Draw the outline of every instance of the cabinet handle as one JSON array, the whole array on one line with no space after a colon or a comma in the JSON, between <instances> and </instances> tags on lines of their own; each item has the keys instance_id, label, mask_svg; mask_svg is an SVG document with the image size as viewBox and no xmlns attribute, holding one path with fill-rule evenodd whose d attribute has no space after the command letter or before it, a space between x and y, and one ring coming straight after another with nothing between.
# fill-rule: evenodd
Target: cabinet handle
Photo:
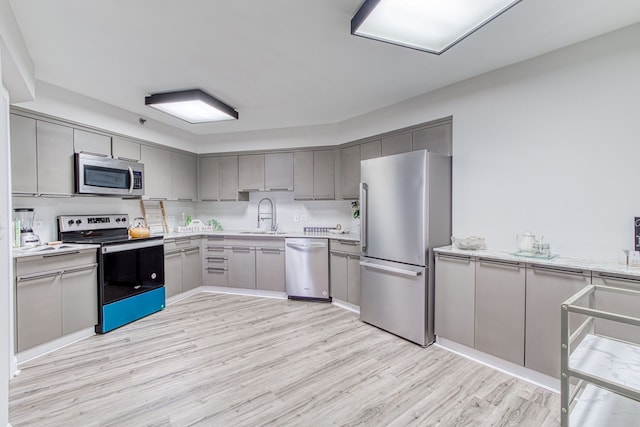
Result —
<instances>
[{"instance_id":1,"label":"cabinet handle","mask_svg":"<svg viewBox=\"0 0 640 427\"><path fill-rule=\"evenodd\" d=\"M179 249L176 250L166 251L164 254L165 257L171 257L177 255L179 255L182 251Z\"/></svg>"},{"instance_id":2,"label":"cabinet handle","mask_svg":"<svg viewBox=\"0 0 640 427\"><path fill-rule=\"evenodd\" d=\"M209 262L223 262L227 260L229 258L225 256L221 256L223 257L206 257L206 260Z\"/></svg>"},{"instance_id":3,"label":"cabinet handle","mask_svg":"<svg viewBox=\"0 0 640 427\"><path fill-rule=\"evenodd\" d=\"M520 262L514 261L513 262L507 261L500 261L491 259L479 258L478 257L478 261L482 264L486 264L494 266L505 267L510 268L508 267L515 268L522 268L523 266Z\"/></svg>"},{"instance_id":4,"label":"cabinet handle","mask_svg":"<svg viewBox=\"0 0 640 427\"><path fill-rule=\"evenodd\" d=\"M341 257L347 257L347 254L342 252L330 251L330 255Z\"/></svg>"},{"instance_id":5,"label":"cabinet handle","mask_svg":"<svg viewBox=\"0 0 640 427\"><path fill-rule=\"evenodd\" d=\"M278 248L260 248L261 252L263 253L280 254L281 252L282 251Z\"/></svg>"},{"instance_id":6,"label":"cabinet handle","mask_svg":"<svg viewBox=\"0 0 640 427\"><path fill-rule=\"evenodd\" d=\"M81 267L73 269L68 269L70 270L65 269L62 273L63 275L66 274L70 274L88 271L91 271L97 268L97 263L89 266Z\"/></svg>"},{"instance_id":7,"label":"cabinet handle","mask_svg":"<svg viewBox=\"0 0 640 427\"><path fill-rule=\"evenodd\" d=\"M218 246L207 246L206 249L207 251L220 252L224 251L224 247Z\"/></svg>"},{"instance_id":8,"label":"cabinet handle","mask_svg":"<svg viewBox=\"0 0 640 427\"><path fill-rule=\"evenodd\" d=\"M251 250L251 248L249 247L232 247L232 251L235 252L250 252Z\"/></svg>"},{"instance_id":9,"label":"cabinet handle","mask_svg":"<svg viewBox=\"0 0 640 427\"><path fill-rule=\"evenodd\" d=\"M176 244L181 244L190 243L190 238L186 237L188 238L177 238L174 240Z\"/></svg>"},{"instance_id":10,"label":"cabinet handle","mask_svg":"<svg viewBox=\"0 0 640 427\"><path fill-rule=\"evenodd\" d=\"M237 201L237 198L221 198L220 201Z\"/></svg>"},{"instance_id":11,"label":"cabinet handle","mask_svg":"<svg viewBox=\"0 0 640 427\"><path fill-rule=\"evenodd\" d=\"M221 268L213 267L207 267L207 269L206 269L208 273L219 273L217 274L223 273L227 271L227 268L225 267L219 267Z\"/></svg>"},{"instance_id":12,"label":"cabinet handle","mask_svg":"<svg viewBox=\"0 0 640 427\"><path fill-rule=\"evenodd\" d=\"M303 201L308 200L313 200L313 197L305 196L294 196L294 200L299 200Z\"/></svg>"},{"instance_id":13,"label":"cabinet handle","mask_svg":"<svg viewBox=\"0 0 640 427\"><path fill-rule=\"evenodd\" d=\"M376 264L369 263L364 261L360 261L360 265L366 268L377 270L386 271L413 277L420 276L422 275L422 272L398 268L384 265Z\"/></svg>"},{"instance_id":14,"label":"cabinet handle","mask_svg":"<svg viewBox=\"0 0 640 427\"><path fill-rule=\"evenodd\" d=\"M147 200L154 201L165 201L169 199L166 197L151 197Z\"/></svg>"},{"instance_id":15,"label":"cabinet handle","mask_svg":"<svg viewBox=\"0 0 640 427\"><path fill-rule=\"evenodd\" d=\"M356 241L339 241L339 245L357 246L360 243Z\"/></svg>"},{"instance_id":16,"label":"cabinet handle","mask_svg":"<svg viewBox=\"0 0 640 427\"><path fill-rule=\"evenodd\" d=\"M534 271L547 272L551 273L568 274L587 276L590 273L583 270L566 268L554 267L545 266L534 264L532 264L531 267Z\"/></svg>"},{"instance_id":17,"label":"cabinet handle","mask_svg":"<svg viewBox=\"0 0 640 427\"><path fill-rule=\"evenodd\" d=\"M472 259L470 256L466 256L462 255L461 256L455 255L445 254L439 253L436 255L438 260L449 261L465 263L470 263Z\"/></svg>"},{"instance_id":18,"label":"cabinet handle","mask_svg":"<svg viewBox=\"0 0 640 427\"><path fill-rule=\"evenodd\" d=\"M362 259L361 258L360 255L358 255L348 254L347 257L351 259L358 260Z\"/></svg>"},{"instance_id":19,"label":"cabinet handle","mask_svg":"<svg viewBox=\"0 0 640 427\"><path fill-rule=\"evenodd\" d=\"M60 271L56 271L54 272L50 272L41 274L37 274L28 276L22 276L18 277L17 281L22 283L25 282L52 277L54 277L62 274L62 272Z\"/></svg>"},{"instance_id":20,"label":"cabinet handle","mask_svg":"<svg viewBox=\"0 0 640 427\"><path fill-rule=\"evenodd\" d=\"M188 202L195 201L192 198L179 198L176 200L181 201L190 201Z\"/></svg>"},{"instance_id":21,"label":"cabinet handle","mask_svg":"<svg viewBox=\"0 0 640 427\"><path fill-rule=\"evenodd\" d=\"M66 252L54 254L51 254L43 255L43 258L51 258L61 256L71 255L78 254L81 252L79 251L75 251L71 252Z\"/></svg>"},{"instance_id":22,"label":"cabinet handle","mask_svg":"<svg viewBox=\"0 0 640 427\"><path fill-rule=\"evenodd\" d=\"M190 249L185 249L184 252L185 254L190 253L195 253L200 251L200 248L188 248Z\"/></svg>"},{"instance_id":23,"label":"cabinet handle","mask_svg":"<svg viewBox=\"0 0 640 427\"><path fill-rule=\"evenodd\" d=\"M335 200L335 198L334 197L326 196L324 197L314 197L313 200Z\"/></svg>"},{"instance_id":24,"label":"cabinet handle","mask_svg":"<svg viewBox=\"0 0 640 427\"><path fill-rule=\"evenodd\" d=\"M203 199L205 198L201 199L201 201L206 202L216 202L219 200L217 199Z\"/></svg>"},{"instance_id":25,"label":"cabinet handle","mask_svg":"<svg viewBox=\"0 0 640 427\"><path fill-rule=\"evenodd\" d=\"M611 279L624 281L634 283L640 285L640 281L627 277L614 275L606 273L595 273L593 278L601 277L599 278L607 279Z\"/></svg>"},{"instance_id":26,"label":"cabinet handle","mask_svg":"<svg viewBox=\"0 0 640 427\"><path fill-rule=\"evenodd\" d=\"M261 191L261 189L255 188L249 188L245 189L242 189L237 191L246 192L257 191Z\"/></svg>"},{"instance_id":27,"label":"cabinet handle","mask_svg":"<svg viewBox=\"0 0 640 427\"><path fill-rule=\"evenodd\" d=\"M290 191L293 190L287 187L274 187L266 189L269 191Z\"/></svg>"}]
</instances>

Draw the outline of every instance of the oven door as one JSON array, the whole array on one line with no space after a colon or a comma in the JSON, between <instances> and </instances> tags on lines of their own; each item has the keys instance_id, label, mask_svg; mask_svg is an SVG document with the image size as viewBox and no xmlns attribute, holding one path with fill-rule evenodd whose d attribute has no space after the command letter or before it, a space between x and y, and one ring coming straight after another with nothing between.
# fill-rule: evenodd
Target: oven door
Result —
<instances>
[{"instance_id":1,"label":"oven door","mask_svg":"<svg viewBox=\"0 0 640 427\"><path fill-rule=\"evenodd\" d=\"M164 244L162 239L150 239L106 245L101 248L100 300L102 306L164 286Z\"/></svg>"},{"instance_id":2,"label":"oven door","mask_svg":"<svg viewBox=\"0 0 640 427\"><path fill-rule=\"evenodd\" d=\"M143 187L143 179L144 165L139 163L122 160L113 159L84 153L76 153L75 172L75 192L81 194L95 194L119 196L140 196L144 194Z\"/></svg>"}]
</instances>

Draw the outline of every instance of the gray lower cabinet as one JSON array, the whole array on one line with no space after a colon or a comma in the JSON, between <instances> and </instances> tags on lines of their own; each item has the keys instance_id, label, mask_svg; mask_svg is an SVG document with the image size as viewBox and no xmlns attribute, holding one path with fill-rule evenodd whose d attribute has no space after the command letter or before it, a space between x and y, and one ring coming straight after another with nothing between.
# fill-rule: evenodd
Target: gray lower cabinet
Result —
<instances>
[{"instance_id":1,"label":"gray lower cabinet","mask_svg":"<svg viewBox=\"0 0 640 427\"><path fill-rule=\"evenodd\" d=\"M187 291L203 285L202 268L201 241L200 237L187 237L185 238L169 239L165 240L165 292L167 298Z\"/></svg>"},{"instance_id":2,"label":"gray lower cabinet","mask_svg":"<svg viewBox=\"0 0 640 427\"><path fill-rule=\"evenodd\" d=\"M150 199L170 199L172 196L171 192L172 188L172 163L171 159L172 155L171 151L149 146L141 145L141 161L144 165L145 181L145 192L144 197Z\"/></svg>"},{"instance_id":3,"label":"gray lower cabinet","mask_svg":"<svg viewBox=\"0 0 640 427\"><path fill-rule=\"evenodd\" d=\"M360 267L359 242L355 241L343 241L335 239L330 239L330 293L331 297L355 305L360 305Z\"/></svg>"},{"instance_id":4,"label":"gray lower cabinet","mask_svg":"<svg viewBox=\"0 0 640 427\"><path fill-rule=\"evenodd\" d=\"M256 289L270 291L285 292L285 258L284 239L276 242L269 242L270 246L264 246L256 247L255 251L256 265ZM276 243L277 247L271 246Z\"/></svg>"},{"instance_id":5,"label":"gray lower cabinet","mask_svg":"<svg viewBox=\"0 0 640 427\"><path fill-rule=\"evenodd\" d=\"M609 312L633 317L640 318L640 307L637 303L637 299L631 298L625 295L612 292L600 293L596 290L596 309ZM595 328L595 333L640 345L640 327L602 319L596 319ZM640 291L640 280L636 278L594 272L592 278L592 284L597 285Z\"/></svg>"},{"instance_id":6,"label":"gray lower cabinet","mask_svg":"<svg viewBox=\"0 0 640 427\"><path fill-rule=\"evenodd\" d=\"M256 289L256 259L255 248L243 243L239 243L229 242L228 255L228 286L236 288Z\"/></svg>"},{"instance_id":7,"label":"gray lower cabinet","mask_svg":"<svg viewBox=\"0 0 640 427\"><path fill-rule=\"evenodd\" d=\"M73 132L74 152L79 153L81 152L106 156L111 156L112 152L111 148L111 136L100 134L79 129L74 129Z\"/></svg>"},{"instance_id":8,"label":"gray lower cabinet","mask_svg":"<svg viewBox=\"0 0 640 427\"><path fill-rule=\"evenodd\" d=\"M525 267L523 263L479 258L476 262L475 319L475 348L481 351L520 365L524 365L525 359L525 314L523 310L525 306Z\"/></svg>"},{"instance_id":9,"label":"gray lower cabinet","mask_svg":"<svg viewBox=\"0 0 640 427\"><path fill-rule=\"evenodd\" d=\"M561 304L566 300L591 282L591 273L587 271L554 268L540 265L529 265L527 269L526 284L526 343L525 366L548 375L559 378L560 374L560 334ZM572 316L571 324L572 331L585 319L580 316Z\"/></svg>"},{"instance_id":10,"label":"gray lower cabinet","mask_svg":"<svg viewBox=\"0 0 640 427\"><path fill-rule=\"evenodd\" d=\"M264 191L265 183L265 158L264 154L258 154L254 155L244 155L238 156L238 190L247 192L250 191Z\"/></svg>"},{"instance_id":11,"label":"gray lower cabinet","mask_svg":"<svg viewBox=\"0 0 640 427\"><path fill-rule=\"evenodd\" d=\"M265 178L265 191L276 191L281 190L292 191L294 188L294 158L293 153L269 153L265 155L265 168L264 172Z\"/></svg>"},{"instance_id":12,"label":"gray lower cabinet","mask_svg":"<svg viewBox=\"0 0 640 427\"><path fill-rule=\"evenodd\" d=\"M69 254L60 254L19 258L15 259L15 306L16 350L20 352L80 330L93 327L97 324L98 307L97 290L98 285L97 276L96 249L91 249Z\"/></svg>"},{"instance_id":13,"label":"gray lower cabinet","mask_svg":"<svg viewBox=\"0 0 640 427\"><path fill-rule=\"evenodd\" d=\"M73 128L43 121L38 120L36 123L37 135L37 166L38 192L42 194L62 194L67 195L73 193L74 186L73 141Z\"/></svg>"},{"instance_id":14,"label":"gray lower cabinet","mask_svg":"<svg viewBox=\"0 0 640 427\"><path fill-rule=\"evenodd\" d=\"M12 193L37 194L38 188L36 142L36 120L11 113L10 119L11 133L11 153Z\"/></svg>"},{"instance_id":15,"label":"gray lower cabinet","mask_svg":"<svg viewBox=\"0 0 640 427\"><path fill-rule=\"evenodd\" d=\"M384 138L381 141L381 152L382 156L386 156L396 154L408 152L412 151L412 132L407 132L396 135Z\"/></svg>"},{"instance_id":16,"label":"gray lower cabinet","mask_svg":"<svg viewBox=\"0 0 640 427\"><path fill-rule=\"evenodd\" d=\"M436 335L469 347L473 348L475 344L474 336L475 324L475 261L469 256L442 254L437 254L435 268L435 319L434 326Z\"/></svg>"}]
</instances>

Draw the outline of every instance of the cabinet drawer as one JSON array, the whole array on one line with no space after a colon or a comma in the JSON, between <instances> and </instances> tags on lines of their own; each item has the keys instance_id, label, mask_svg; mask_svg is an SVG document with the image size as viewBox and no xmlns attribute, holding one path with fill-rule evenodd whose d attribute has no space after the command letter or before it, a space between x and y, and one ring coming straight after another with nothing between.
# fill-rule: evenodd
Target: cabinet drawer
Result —
<instances>
[{"instance_id":1,"label":"cabinet drawer","mask_svg":"<svg viewBox=\"0 0 640 427\"><path fill-rule=\"evenodd\" d=\"M229 247L280 247L284 248L284 239L276 238L257 238L253 237L249 238L240 238L235 237L231 238L227 238L226 246Z\"/></svg>"},{"instance_id":2,"label":"cabinet drawer","mask_svg":"<svg viewBox=\"0 0 640 427\"><path fill-rule=\"evenodd\" d=\"M228 271L226 266L222 267L217 267L207 266L204 271L204 279L205 285L212 286L228 286Z\"/></svg>"},{"instance_id":3,"label":"cabinet drawer","mask_svg":"<svg viewBox=\"0 0 640 427\"><path fill-rule=\"evenodd\" d=\"M359 241L348 241L344 240L330 239L330 251L338 251L356 255L360 254L360 248Z\"/></svg>"},{"instance_id":4,"label":"cabinet drawer","mask_svg":"<svg viewBox=\"0 0 640 427\"><path fill-rule=\"evenodd\" d=\"M228 256L224 254L215 255L211 255L207 254L204 259L207 268L208 267L220 267L224 266L225 267L227 266Z\"/></svg>"},{"instance_id":5,"label":"cabinet drawer","mask_svg":"<svg viewBox=\"0 0 640 427\"><path fill-rule=\"evenodd\" d=\"M21 258L16 258L16 275L21 276L40 272L55 271L61 271L70 267L96 263L97 249L88 249L75 252L57 253Z\"/></svg>"}]
</instances>

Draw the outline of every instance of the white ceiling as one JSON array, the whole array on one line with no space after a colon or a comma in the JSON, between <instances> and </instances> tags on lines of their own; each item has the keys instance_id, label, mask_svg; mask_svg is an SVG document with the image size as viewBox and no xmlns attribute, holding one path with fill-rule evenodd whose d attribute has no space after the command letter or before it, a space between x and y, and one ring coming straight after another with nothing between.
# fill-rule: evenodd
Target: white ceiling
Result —
<instances>
[{"instance_id":1,"label":"white ceiling","mask_svg":"<svg viewBox=\"0 0 640 427\"><path fill-rule=\"evenodd\" d=\"M640 21L640 0L526 0L440 56L383 43L350 35L350 20L364 0L55 0L9 0L33 60L37 79L196 134L211 134L337 123L471 77L560 48ZM190 88L201 88L237 109L241 118L237 121L205 124L189 124L144 106L144 97L150 93Z\"/></svg>"}]
</instances>

